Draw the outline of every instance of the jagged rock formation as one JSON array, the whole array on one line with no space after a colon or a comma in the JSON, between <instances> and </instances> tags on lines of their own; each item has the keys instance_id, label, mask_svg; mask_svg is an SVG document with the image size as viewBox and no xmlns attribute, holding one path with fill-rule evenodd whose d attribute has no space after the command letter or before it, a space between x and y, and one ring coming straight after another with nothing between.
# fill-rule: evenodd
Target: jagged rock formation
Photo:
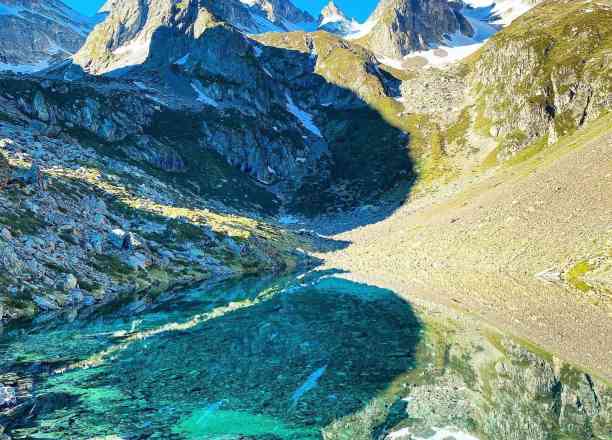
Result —
<instances>
[{"instance_id":1,"label":"jagged rock formation","mask_svg":"<svg viewBox=\"0 0 612 440\"><path fill-rule=\"evenodd\" d=\"M279 28L285 30L304 30L313 26L315 21L313 17L308 13L298 8L289 0L239 0L243 3L255 9L257 14L263 15L273 24Z\"/></svg>"},{"instance_id":2,"label":"jagged rock formation","mask_svg":"<svg viewBox=\"0 0 612 440\"><path fill-rule=\"evenodd\" d=\"M355 20L349 19L343 11L335 4L333 0L332 0L322 9L318 22L318 28L338 35L347 36L359 31L360 26Z\"/></svg>"},{"instance_id":3,"label":"jagged rock formation","mask_svg":"<svg viewBox=\"0 0 612 440\"><path fill-rule=\"evenodd\" d=\"M382 0L366 24L370 31L359 40L378 55L394 59L398 59L416 50L426 50L445 42L445 37L457 33L471 36L474 31L469 23L460 11L462 5L458 3L450 3L446 0L418 0L414 1L402 0Z\"/></svg>"},{"instance_id":4,"label":"jagged rock formation","mask_svg":"<svg viewBox=\"0 0 612 440\"><path fill-rule=\"evenodd\" d=\"M278 32L309 29L314 28L315 20L310 14L295 7L290 0L229 0L221 2L216 2L208 0L184 0L180 2L165 0L154 0L144 3L131 0L127 1L108 0L102 8L102 12L109 14L105 22L106 28L112 28L120 23L124 25L128 24L129 30L122 31L123 36L127 33L144 31L146 33L148 29L155 28L160 24L164 24L177 11L204 9L215 15L217 19L224 21L247 33ZM130 17L128 21L124 19Z\"/></svg>"},{"instance_id":5,"label":"jagged rock formation","mask_svg":"<svg viewBox=\"0 0 612 440\"><path fill-rule=\"evenodd\" d=\"M13 70L23 72L30 72L46 67L52 62L62 60L74 54L82 45L96 21L80 15L68 7L59 0L1 0L0 5L0 69Z\"/></svg>"},{"instance_id":6,"label":"jagged rock formation","mask_svg":"<svg viewBox=\"0 0 612 440\"><path fill-rule=\"evenodd\" d=\"M7 185L10 180L12 176L12 170L9 162L4 154L0 153L0 189L3 189Z\"/></svg>"},{"instance_id":7,"label":"jagged rock formation","mask_svg":"<svg viewBox=\"0 0 612 440\"><path fill-rule=\"evenodd\" d=\"M429 318L424 339L432 349L425 351L417 358L415 370L397 378L395 391L369 403L362 411L339 420L324 429L324 438L334 440L345 438L373 438L381 440L407 440L415 438L459 438L469 440L545 440L561 438L604 440L609 437L612 418L612 390L602 381L533 347L527 347L512 339L494 333L476 334L463 322L454 321L451 327L436 321L436 331L431 331Z\"/></svg>"},{"instance_id":8,"label":"jagged rock formation","mask_svg":"<svg viewBox=\"0 0 612 440\"><path fill-rule=\"evenodd\" d=\"M88 135L77 126L79 118L90 111L89 123L96 125L101 111L110 111L106 101L75 97L73 102L86 100L90 103L72 123L58 120L57 102L47 104L40 98L35 110L5 99L5 94L12 82L4 80L0 108L14 119L0 123L0 156L9 158L9 163L0 163L3 178L6 173L20 184L0 189L0 322L32 316L38 313L103 303L123 294L169 289L211 278L222 278L252 271L275 271L294 264L291 250L273 239L268 241L266 226L196 193L212 189L198 187L198 174L188 175L181 169L185 165L162 151L155 155L155 146L131 155L135 144L128 141L123 152L121 144L102 142L92 133ZM202 174L214 172L223 176L214 180L215 190L233 197L256 199L258 189L241 182L231 168L218 159L208 156L209 170L202 170ZM70 99L49 83L49 90L39 89L35 94L55 96L61 100ZM48 115L47 123L40 121L38 114L44 107ZM34 82L20 84L24 87L40 87ZM138 107L139 102L128 101L123 104ZM116 126L126 130L132 126L122 126L120 118ZM120 136L118 131L108 131L108 136ZM13 83L11 93L20 92ZM107 98L121 100L118 95Z\"/></svg>"}]
</instances>

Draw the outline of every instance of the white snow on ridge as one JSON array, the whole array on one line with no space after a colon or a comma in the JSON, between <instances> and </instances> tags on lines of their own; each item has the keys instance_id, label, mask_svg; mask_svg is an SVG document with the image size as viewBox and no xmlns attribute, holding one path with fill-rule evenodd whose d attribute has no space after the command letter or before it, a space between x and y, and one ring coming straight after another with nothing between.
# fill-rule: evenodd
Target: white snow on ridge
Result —
<instances>
[{"instance_id":1,"label":"white snow on ridge","mask_svg":"<svg viewBox=\"0 0 612 440\"><path fill-rule=\"evenodd\" d=\"M525 0L498 0L494 2L490 0L464 0L465 3L475 8L481 8L490 7L492 14L498 18L494 23L506 26L519 17L531 9L534 6Z\"/></svg>"},{"instance_id":2,"label":"white snow on ridge","mask_svg":"<svg viewBox=\"0 0 612 440\"><path fill-rule=\"evenodd\" d=\"M429 66L442 67L463 59L477 51L481 47L496 33L511 22L531 9L534 5L525 0L464 0L465 5L461 11L474 30L474 35L469 37L459 32L449 36L444 44L429 50L413 52L402 59L392 59L384 57L378 57L380 62L389 66L400 69L404 69L404 61L412 59L421 58L425 60ZM353 39L366 36L376 23L370 20L362 25L362 31L357 34L349 35L346 39Z\"/></svg>"},{"instance_id":3,"label":"white snow on ridge","mask_svg":"<svg viewBox=\"0 0 612 440\"><path fill-rule=\"evenodd\" d=\"M315 124L313 120L313 116L296 106L289 93L287 91L286 95L287 103L287 108L293 115L297 117L305 128L317 136L322 138L323 137L320 130Z\"/></svg>"},{"instance_id":4,"label":"white snow on ridge","mask_svg":"<svg viewBox=\"0 0 612 440\"><path fill-rule=\"evenodd\" d=\"M354 22L355 24L354 28L354 32L344 37L348 40L355 40L365 36L371 32L378 22L378 20L373 19L369 19L363 23Z\"/></svg>"},{"instance_id":5,"label":"white snow on ridge","mask_svg":"<svg viewBox=\"0 0 612 440\"><path fill-rule=\"evenodd\" d=\"M465 5L461 11L474 30L474 35L470 37L458 32L447 37L446 43L430 50L414 52L399 60L390 59L383 57L379 57L380 62L389 66L401 69L405 60L423 58L429 66L442 67L463 59L477 51L481 47L504 26L508 25L515 19L534 7L523 0L499 0L495 2L488 0L464 0Z\"/></svg>"}]
</instances>

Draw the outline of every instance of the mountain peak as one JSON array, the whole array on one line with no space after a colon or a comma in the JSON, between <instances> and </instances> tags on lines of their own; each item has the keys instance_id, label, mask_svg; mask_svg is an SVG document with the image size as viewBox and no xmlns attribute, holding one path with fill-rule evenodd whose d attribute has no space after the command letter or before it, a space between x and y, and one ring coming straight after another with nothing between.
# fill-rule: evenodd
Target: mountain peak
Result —
<instances>
[{"instance_id":1,"label":"mountain peak","mask_svg":"<svg viewBox=\"0 0 612 440\"><path fill-rule=\"evenodd\" d=\"M337 6L333 0L330 0L328 4L325 6L321 12L321 18L326 19L348 19L342 10Z\"/></svg>"},{"instance_id":2,"label":"mountain peak","mask_svg":"<svg viewBox=\"0 0 612 440\"><path fill-rule=\"evenodd\" d=\"M369 33L365 36L367 45L377 54L391 58L398 59L414 51L430 49L445 41L446 36L460 33L466 35L471 35L473 30L470 24L461 13L462 3L453 3L446 0L381 0L378 6L368 21Z\"/></svg>"},{"instance_id":3,"label":"mountain peak","mask_svg":"<svg viewBox=\"0 0 612 440\"><path fill-rule=\"evenodd\" d=\"M354 20L348 18L348 16L337 6L333 0L330 1L322 10L318 22L318 28L329 32L347 36L356 32L358 25Z\"/></svg>"}]
</instances>

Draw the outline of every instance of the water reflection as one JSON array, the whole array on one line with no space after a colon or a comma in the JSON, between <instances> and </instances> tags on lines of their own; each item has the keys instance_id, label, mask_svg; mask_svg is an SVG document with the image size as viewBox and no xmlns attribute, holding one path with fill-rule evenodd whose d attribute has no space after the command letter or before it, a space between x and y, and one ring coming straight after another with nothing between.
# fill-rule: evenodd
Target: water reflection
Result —
<instances>
[{"instance_id":1,"label":"water reflection","mask_svg":"<svg viewBox=\"0 0 612 440\"><path fill-rule=\"evenodd\" d=\"M3 412L0 420L14 438L85 438L112 436L117 438L220 439L458 439L499 439L610 438L612 394L607 386L535 349L489 331L477 330L462 319L436 318L420 313L390 291L357 284L316 272L299 279L248 280L207 290L195 289L178 296L168 296L151 305L137 299L67 322L14 329L1 340L0 383L20 390L18 404Z\"/></svg>"}]
</instances>

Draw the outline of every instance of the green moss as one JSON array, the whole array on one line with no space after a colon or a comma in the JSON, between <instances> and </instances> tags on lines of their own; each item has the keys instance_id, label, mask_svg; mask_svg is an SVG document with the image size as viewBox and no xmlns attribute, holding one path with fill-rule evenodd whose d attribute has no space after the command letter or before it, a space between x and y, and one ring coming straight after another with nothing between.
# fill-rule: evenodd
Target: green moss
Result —
<instances>
[{"instance_id":1,"label":"green moss","mask_svg":"<svg viewBox=\"0 0 612 440\"><path fill-rule=\"evenodd\" d=\"M570 111L567 111L560 114L555 117L555 129L556 133L560 136L564 136L572 133L577 129L576 123Z\"/></svg>"},{"instance_id":2,"label":"green moss","mask_svg":"<svg viewBox=\"0 0 612 440\"><path fill-rule=\"evenodd\" d=\"M580 261L573 266L567 273L566 278L569 284L575 288L583 292L589 292L593 288L584 281L584 277L587 273L593 269L590 264L586 261Z\"/></svg>"},{"instance_id":3,"label":"green moss","mask_svg":"<svg viewBox=\"0 0 612 440\"><path fill-rule=\"evenodd\" d=\"M456 144L463 148L467 146L467 141L466 137L470 124L470 115L471 107L467 107L462 110L459 116L458 120L453 124L447 128L445 135L447 145Z\"/></svg>"},{"instance_id":4,"label":"green moss","mask_svg":"<svg viewBox=\"0 0 612 440\"><path fill-rule=\"evenodd\" d=\"M561 369L560 374L560 381L565 385L569 387L574 390L578 389L580 385L581 379L584 374L583 373L567 364L564 364Z\"/></svg>"},{"instance_id":5,"label":"green moss","mask_svg":"<svg viewBox=\"0 0 612 440\"><path fill-rule=\"evenodd\" d=\"M473 368L472 368L470 356L468 352L464 352L461 357L457 356L451 356L448 361L448 367L460 375L463 379L467 386L471 389L475 389L477 385L477 375Z\"/></svg>"},{"instance_id":6,"label":"green moss","mask_svg":"<svg viewBox=\"0 0 612 440\"><path fill-rule=\"evenodd\" d=\"M167 229L172 231L173 235L176 240L180 242L191 241L199 241L204 238L204 234L201 227L198 226L191 223L185 222L175 219L174 219L169 222Z\"/></svg>"},{"instance_id":7,"label":"green moss","mask_svg":"<svg viewBox=\"0 0 612 440\"><path fill-rule=\"evenodd\" d=\"M12 232L25 235L33 235L46 226L46 223L36 216L36 214L30 211L24 211L24 212L12 214L0 215L0 223L8 226Z\"/></svg>"},{"instance_id":8,"label":"green moss","mask_svg":"<svg viewBox=\"0 0 612 440\"><path fill-rule=\"evenodd\" d=\"M484 159L479 168L483 171L487 170L494 167L498 165L499 161L498 160L498 156L501 150L501 148L499 145L495 148L489 153L487 155Z\"/></svg>"},{"instance_id":9,"label":"green moss","mask_svg":"<svg viewBox=\"0 0 612 440\"><path fill-rule=\"evenodd\" d=\"M485 104L484 99L482 96L478 101L476 106L475 113L474 130L479 134L487 137L491 136L491 131L493 126L493 122L485 114Z\"/></svg>"},{"instance_id":10,"label":"green moss","mask_svg":"<svg viewBox=\"0 0 612 440\"><path fill-rule=\"evenodd\" d=\"M535 156L542 151L548 146L548 136L544 136L536 140L520 151L504 163L510 166L519 164L528 160Z\"/></svg>"},{"instance_id":11,"label":"green moss","mask_svg":"<svg viewBox=\"0 0 612 440\"><path fill-rule=\"evenodd\" d=\"M121 261L119 257L112 255L113 256L105 255L96 255L92 262L92 266L99 271L107 274L115 278L123 279L125 276L129 275L134 271Z\"/></svg>"}]
</instances>

